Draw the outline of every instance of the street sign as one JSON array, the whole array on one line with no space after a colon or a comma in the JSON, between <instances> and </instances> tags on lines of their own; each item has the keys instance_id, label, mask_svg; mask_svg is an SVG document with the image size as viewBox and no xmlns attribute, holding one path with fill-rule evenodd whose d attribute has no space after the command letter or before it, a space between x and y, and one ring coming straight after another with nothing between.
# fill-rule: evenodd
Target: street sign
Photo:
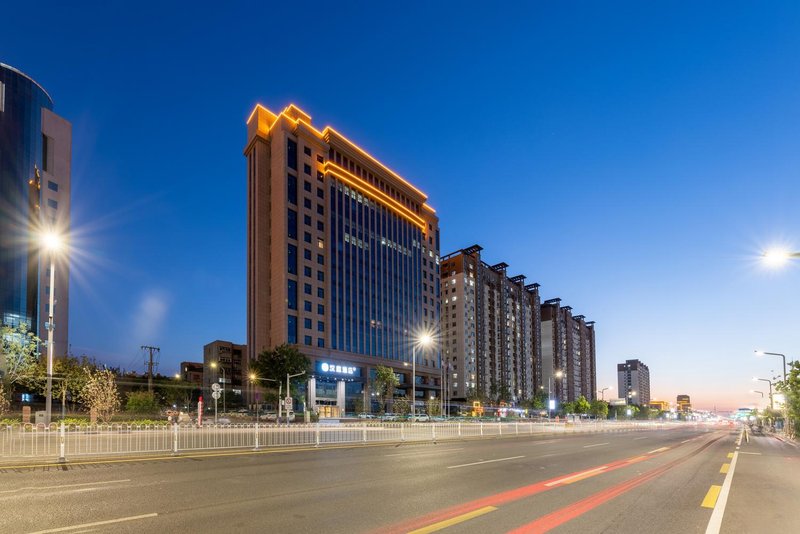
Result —
<instances>
[{"instance_id":1,"label":"street sign","mask_svg":"<svg viewBox=\"0 0 800 534\"><path fill-rule=\"evenodd\" d=\"M287 410L291 410L293 401L292 397L288 396L285 399L285 406Z\"/></svg>"},{"instance_id":2,"label":"street sign","mask_svg":"<svg viewBox=\"0 0 800 534\"><path fill-rule=\"evenodd\" d=\"M221 388L219 384L217 383L213 383L211 386L212 391L216 392L220 391Z\"/></svg>"},{"instance_id":3,"label":"street sign","mask_svg":"<svg viewBox=\"0 0 800 534\"><path fill-rule=\"evenodd\" d=\"M212 398L216 400L218 400L219 399L221 395L219 391L213 391L212 394Z\"/></svg>"}]
</instances>

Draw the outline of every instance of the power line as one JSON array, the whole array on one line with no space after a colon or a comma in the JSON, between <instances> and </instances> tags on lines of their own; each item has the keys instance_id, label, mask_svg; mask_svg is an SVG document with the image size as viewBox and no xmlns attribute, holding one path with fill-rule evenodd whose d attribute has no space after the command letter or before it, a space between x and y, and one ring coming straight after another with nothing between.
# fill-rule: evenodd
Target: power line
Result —
<instances>
[{"instance_id":1,"label":"power line","mask_svg":"<svg viewBox=\"0 0 800 534\"><path fill-rule=\"evenodd\" d=\"M160 348L152 346L141 346L141 350L147 350L149 353L149 358L144 362L147 366L148 384L148 391L152 393L153 383L153 375L154 367L158 367L158 360L154 361L154 353L160 356Z\"/></svg>"}]
</instances>

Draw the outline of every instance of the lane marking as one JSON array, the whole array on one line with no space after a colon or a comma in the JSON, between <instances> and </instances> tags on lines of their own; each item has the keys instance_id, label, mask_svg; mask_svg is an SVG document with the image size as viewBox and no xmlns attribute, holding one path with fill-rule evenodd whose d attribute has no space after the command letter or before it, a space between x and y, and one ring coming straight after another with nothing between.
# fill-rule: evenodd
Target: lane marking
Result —
<instances>
[{"instance_id":1,"label":"lane marking","mask_svg":"<svg viewBox=\"0 0 800 534\"><path fill-rule=\"evenodd\" d=\"M735 453L728 453L727 456L728 459L732 459L733 458Z\"/></svg>"},{"instance_id":2,"label":"lane marking","mask_svg":"<svg viewBox=\"0 0 800 534\"><path fill-rule=\"evenodd\" d=\"M739 454L756 455L762 455L762 453L758 452L754 452L740 451Z\"/></svg>"},{"instance_id":3,"label":"lane marking","mask_svg":"<svg viewBox=\"0 0 800 534\"><path fill-rule=\"evenodd\" d=\"M648 458L648 456L644 455L636 457L627 460L627 463L635 463L644 460Z\"/></svg>"},{"instance_id":4,"label":"lane marking","mask_svg":"<svg viewBox=\"0 0 800 534\"><path fill-rule=\"evenodd\" d=\"M416 456L420 454L428 453L436 453L452 451L457 451L464 450L463 446L462 448L440 449L422 451L414 452L408 452L392 454L387 454L383 456L389 457L404 456Z\"/></svg>"},{"instance_id":5,"label":"lane marking","mask_svg":"<svg viewBox=\"0 0 800 534\"><path fill-rule=\"evenodd\" d=\"M652 454L665 451L669 449L669 447L662 447L648 452L647 454Z\"/></svg>"},{"instance_id":6,"label":"lane marking","mask_svg":"<svg viewBox=\"0 0 800 534\"><path fill-rule=\"evenodd\" d=\"M642 436L644 437L639 437L633 439L635 440L648 439L649 436Z\"/></svg>"},{"instance_id":7,"label":"lane marking","mask_svg":"<svg viewBox=\"0 0 800 534\"><path fill-rule=\"evenodd\" d=\"M723 463L720 469L720 473L725 474L729 471L730 465L729 463Z\"/></svg>"},{"instance_id":8,"label":"lane marking","mask_svg":"<svg viewBox=\"0 0 800 534\"><path fill-rule=\"evenodd\" d=\"M701 504L701 506L705 508L709 508L713 509L716 504L721 491L722 487L718 485L712 485L708 491L706 495Z\"/></svg>"},{"instance_id":9,"label":"lane marking","mask_svg":"<svg viewBox=\"0 0 800 534\"><path fill-rule=\"evenodd\" d=\"M603 471L609 467L608 464L600 467L582 472L566 477L544 484L547 487L551 487L560 484L565 483L569 483L584 479L594 475L598 474Z\"/></svg>"},{"instance_id":10,"label":"lane marking","mask_svg":"<svg viewBox=\"0 0 800 534\"><path fill-rule=\"evenodd\" d=\"M452 466L449 466L446 468L451 469L464 467L484 464L504 461L522 458L526 457L523 455L521 456L517 456L505 458L489 460L482 461Z\"/></svg>"},{"instance_id":11,"label":"lane marking","mask_svg":"<svg viewBox=\"0 0 800 534\"><path fill-rule=\"evenodd\" d=\"M693 441L691 440L695 438L692 438L685 440L680 443L682 444L686 443L690 441Z\"/></svg>"},{"instance_id":12,"label":"lane marking","mask_svg":"<svg viewBox=\"0 0 800 534\"><path fill-rule=\"evenodd\" d=\"M8 490L4 490L0 491L0 494L4 494L18 492L28 490L45 490L76 487L118 483L130 482L132 479L122 479L118 480L104 481L96 482L80 483L51 486L29 486Z\"/></svg>"},{"instance_id":13,"label":"lane marking","mask_svg":"<svg viewBox=\"0 0 800 534\"><path fill-rule=\"evenodd\" d=\"M710 519L706 530L706 534L719 534L721 527L728 498L739 453L737 452L733 454L730 468L726 476L720 493Z\"/></svg>"},{"instance_id":14,"label":"lane marking","mask_svg":"<svg viewBox=\"0 0 800 534\"><path fill-rule=\"evenodd\" d=\"M90 527L106 525L137 520L141 519L152 518L158 516L157 512L135 516L132 516L109 520L82 524L57 528L38 531L29 534L44 534L60 532L64 532L72 530L84 529Z\"/></svg>"},{"instance_id":15,"label":"lane marking","mask_svg":"<svg viewBox=\"0 0 800 534\"><path fill-rule=\"evenodd\" d=\"M606 443L602 443L587 445L583 446L583 448L588 448L600 446L606 445L610 444L607 442Z\"/></svg>"},{"instance_id":16,"label":"lane marking","mask_svg":"<svg viewBox=\"0 0 800 534\"><path fill-rule=\"evenodd\" d=\"M410 532L409 534L429 534L463 522L486 514L493 511L497 510L497 508L492 506L487 506L464 514L460 515L453 518L436 523Z\"/></svg>"}]
</instances>

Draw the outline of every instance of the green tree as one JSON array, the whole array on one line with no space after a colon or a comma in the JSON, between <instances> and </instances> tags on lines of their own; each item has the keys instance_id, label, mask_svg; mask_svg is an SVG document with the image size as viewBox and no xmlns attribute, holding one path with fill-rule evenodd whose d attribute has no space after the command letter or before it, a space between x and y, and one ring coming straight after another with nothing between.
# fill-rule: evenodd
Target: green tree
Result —
<instances>
[{"instance_id":1,"label":"green tree","mask_svg":"<svg viewBox=\"0 0 800 534\"><path fill-rule=\"evenodd\" d=\"M16 327L12 327L4 325L0 327L0 345L2 352L0 359L0 380L9 386L18 383L26 385L35 375L35 371L40 355L38 350L41 340L32 332L28 330L28 326L23 323Z\"/></svg>"},{"instance_id":2,"label":"green tree","mask_svg":"<svg viewBox=\"0 0 800 534\"><path fill-rule=\"evenodd\" d=\"M426 402L426 406L427 414L432 417L441 415L441 405L439 399L433 398L435 399L430 399Z\"/></svg>"},{"instance_id":3,"label":"green tree","mask_svg":"<svg viewBox=\"0 0 800 534\"><path fill-rule=\"evenodd\" d=\"M264 351L260 353L256 361L251 364L251 368L256 375L260 378L275 380L283 384L286 379L287 375L300 373L304 372L308 373L310 369L310 361L307 357L294 347L286 344L283 344L271 350ZM263 384L271 382L258 381Z\"/></svg>"},{"instance_id":4,"label":"green tree","mask_svg":"<svg viewBox=\"0 0 800 534\"><path fill-rule=\"evenodd\" d=\"M548 394L542 389L537 391L532 400L531 407L536 410L544 410L547 408Z\"/></svg>"},{"instance_id":5,"label":"green tree","mask_svg":"<svg viewBox=\"0 0 800 534\"><path fill-rule=\"evenodd\" d=\"M561 410L563 414L573 414L575 413L576 403L574 402L566 402L561 405Z\"/></svg>"},{"instance_id":6,"label":"green tree","mask_svg":"<svg viewBox=\"0 0 800 534\"><path fill-rule=\"evenodd\" d=\"M8 412L10 408L10 403L4 384L0 381L0 417L4 416Z\"/></svg>"},{"instance_id":7,"label":"green tree","mask_svg":"<svg viewBox=\"0 0 800 534\"><path fill-rule=\"evenodd\" d=\"M778 391L784 395L785 401L784 407L786 418L786 422L785 429L788 435L795 439L798 435L798 429L800 426L800 362L794 361L790 366L786 381L779 382L777 387Z\"/></svg>"},{"instance_id":8,"label":"green tree","mask_svg":"<svg viewBox=\"0 0 800 534\"><path fill-rule=\"evenodd\" d=\"M597 418L604 419L608 417L609 409L609 405L605 401L596 399L591 402L590 409L589 413L593 416Z\"/></svg>"},{"instance_id":9,"label":"green tree","mask_svg":"<svg viewBox=\"0 0 800 534\"><path fill-rule=\"evenodd\" d=\"M376 368L376 374L374 382L375 391L379 399L381 407L385 410L390 399L392 399L394 394L394 390L399 383L399 381L393 369L379 364Z\"/></svg>"},{"instance_id":10,"label":"green tree","mask_svg":"<svg viewBox=\"0 0 800 534\"><path fill-rule=\"evenodd\" d=\"M95 362L84 355L79 358L71 356L65 356L54 359L53 368L52 394L54 399L75 402L88 379L84 369L97 370ZM46 361L40 361L30 371L29 377L26 381L26 385L42 395L46 394L47 370Z\"/></svg>"},{"instance_id":11,"label":"green tree","mask_svg":"<svg viewBox=\"0 0 800 534\"><path fill-rule=\"evenodd\" d=\"M589 413L591 407L589 401L582 395L574 402L574 413L579 414L585 414Z\"/></svg>"},{"instance_id":12,"label":"green tree","mask_svg":"<svg viewBox=\"0 0 800 534\"><path fill-rule=\"evenodd\" d=\"M411 401L410 397L406 396L405 397L397 398L393 400L393 412L400 415L409 415L411 411Z\"/></svg>"},{"instance_id":13,"label":"green tree","mask_svg":"<svg viewBox=\"0 0 800 534\"><path fill-rule=\"evenodd\" d=\"M119 408L120 404L120 399L116 383L115 376L111 370L94 370L86 368L84 371L86 375L86 382L79 395L79 402L84 405L85 409L90 412L94 410L98 418L103 422L109 422Z\"/></svg>"},{"instance_id":14,"label":"green tree","mask_svg":"<svg viewBox=\"0 0 800 534\"><path fill-rule=\"evenodd\" d=\"M159 404L157 399L153 392L145 391L133 391L129 393L128 392L125 410L128 412L139 414L154 414L158 412Z\"/></svg>"}]
</instances>

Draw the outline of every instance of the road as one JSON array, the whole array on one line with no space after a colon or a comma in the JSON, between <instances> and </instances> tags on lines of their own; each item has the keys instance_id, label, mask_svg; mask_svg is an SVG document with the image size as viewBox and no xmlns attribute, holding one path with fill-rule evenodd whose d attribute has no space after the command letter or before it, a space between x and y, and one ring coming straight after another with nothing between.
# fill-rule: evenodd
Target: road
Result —
<instances>
[{"instance_id":1,"label":"road","mask_svg":"<svg viewBox=\"0 0 800 534\"><path fill-rule=\"evenodd\" d=\"M738 429L686 425L666 430L492 439L404 445L383 445L285 451L275 450L118 461L75 462L62 466L0 468L0 533L59 532L288 532L363 533L438 532L490 533L494 532L667 533L705 532L710 523L726 533L767 532L800 532L800 517L795 506L800 498L800 450L771 436L751 436L748 442Z\"/></svg>"}]
</instances>

